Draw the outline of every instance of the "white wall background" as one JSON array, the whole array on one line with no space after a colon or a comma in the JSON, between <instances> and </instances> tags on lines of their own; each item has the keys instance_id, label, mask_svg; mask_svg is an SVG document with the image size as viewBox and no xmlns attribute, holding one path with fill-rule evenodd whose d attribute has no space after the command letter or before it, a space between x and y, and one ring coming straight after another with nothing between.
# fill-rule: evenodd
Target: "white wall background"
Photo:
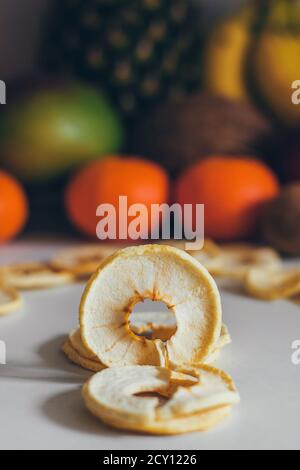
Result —
<instances>
[{"instance_id":1,"label":"white wall background","mask_svg":"<svg viewBox=\"0 0 300 470\"><path fill-rule=\"evenodd\" d=\"M47 6L53 0L0 0L0 78L3 79L22 77L30 74L34 70L35 54L40 30L41 20ZM220 14L225 10L246 0L195 0L204 5L207 18Z\"/></svg>"}]
</instances>

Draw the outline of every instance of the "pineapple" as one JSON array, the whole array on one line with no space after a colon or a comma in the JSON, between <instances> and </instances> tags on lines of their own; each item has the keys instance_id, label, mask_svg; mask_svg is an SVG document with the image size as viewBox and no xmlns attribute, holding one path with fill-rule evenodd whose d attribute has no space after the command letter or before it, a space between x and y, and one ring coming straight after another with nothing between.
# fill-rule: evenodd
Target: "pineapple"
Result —
<instances>
[{"instance_id":1,"label":"pineapple","mask_svg":"<svg viewBox=\"0 0 300 470\"><path fill-rule=\"evenodd\" d=\"M191 0L56 0L53 8L49 15L41 54L43 69L50 73L71 75L95 83L109 93L121 111L127 116L134 116L148 105L167 97L181 95L200 86L200 49L201 41L198 22Z\"/></svg>"}]
</instances>

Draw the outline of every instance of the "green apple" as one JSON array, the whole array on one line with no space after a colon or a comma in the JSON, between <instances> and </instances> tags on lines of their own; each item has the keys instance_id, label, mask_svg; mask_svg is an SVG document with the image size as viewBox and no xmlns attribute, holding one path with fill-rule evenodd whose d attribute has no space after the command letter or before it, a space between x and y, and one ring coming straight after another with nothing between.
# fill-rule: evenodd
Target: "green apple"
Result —
<instances>
[{"instance_id":1,"label":"green apple","mask_svg":"<svg viewBox=\"0 0 300 470\"><path fill-rule=\"evenodd\" d=\"M4 165L20 178L26 181L40 181L53 179L79 166L103 155L120 152L123 142L123 127L119 116L103 95L91 87L77 84L58 85L31 93L10 108L2 120L0 126L0 165Z\"/></svg>"}]
</instances>

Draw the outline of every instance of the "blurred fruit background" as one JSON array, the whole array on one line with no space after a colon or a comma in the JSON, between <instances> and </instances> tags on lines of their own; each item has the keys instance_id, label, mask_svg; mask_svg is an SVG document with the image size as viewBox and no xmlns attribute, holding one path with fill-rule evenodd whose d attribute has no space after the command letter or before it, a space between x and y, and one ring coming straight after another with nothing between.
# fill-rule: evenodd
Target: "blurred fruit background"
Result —
<instances>
[{"instance_id":1,"label":"blurred fruit background","mask_svg":"<svg viewBox=\"0 0 300 470\"><path fill-rule=\"evenodd\" d=\"M281 213L291 221L300 206L300 142L300 106L292 103L292 83L300 78L300 3L296 0L40 0L2 0L0 7L0 78L7 81L7 105L0 106L0 225L8 228L0 233L0 241L11 239L20 233L27 219L26 233L62 233L93 237L96 229L95 207L102 202L112 203L120 195L128 195L131 203L170 202L206 204L207 235L221 241L246 240L266 241L287 254L300 255L300 224L293 224L292 249L287 249L278 228Z\"/></svg>"}]
</instances>

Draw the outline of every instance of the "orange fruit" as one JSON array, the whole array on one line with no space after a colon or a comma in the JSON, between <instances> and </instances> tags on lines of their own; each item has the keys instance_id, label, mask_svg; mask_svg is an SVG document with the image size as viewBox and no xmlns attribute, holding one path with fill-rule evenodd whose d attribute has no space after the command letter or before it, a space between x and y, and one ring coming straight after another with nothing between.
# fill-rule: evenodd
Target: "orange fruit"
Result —
<instances>
[{"instance_id":1,"label":"orange fruit","mask_svg":"<svg viewBox=\"0 0 300 470\"><path fill-rule=\"evenodd\" d=\"M27 219L28 213L28 204L26 195L22 187L17 180L4 171L0 170L0 242L4 242L13 238L21 231Z\"/></svg>"},{"instance_id":2,"label":"orange fruit","mask_svg":"<svg viewBox=\"0 0 300 470\"><path fill-rule=\"evenodd\" d=\"M146 160L136 157L117 157L112 156L100 161L95 161L85 167L74 175L66 189L65 196L65 203L67 212L71 220L76 227L86 235L96 237L96 228L100 218L96 216L96 209L101 204L111 204L115 207L117 215L117 235L119 226L118 221L119 196L127 196L128 200L128 207L137 203L145 205L150 217L151 211L151 204L160 204L168 202L168 194L169 186L168 177L165 171L158 165ZM122 213L120 217L127 217L127 214Z\"/></svg>"},{"instance_id":3,"label":"orange fruit","mask_svg":"<svg viewBox=\"0 0 300 470\"><path fill-rule=\"evenodd\" d=\"M263 163L250 158L214 156L201 161L188 169L179 179L176 186L176 199L181 205L189 203L205 205L205 232L206 236L219 240L227 241L249 237L254 234L260 217L262 205L279 194L279 183L273 172Z\"/></svg>"}]
</instances>

